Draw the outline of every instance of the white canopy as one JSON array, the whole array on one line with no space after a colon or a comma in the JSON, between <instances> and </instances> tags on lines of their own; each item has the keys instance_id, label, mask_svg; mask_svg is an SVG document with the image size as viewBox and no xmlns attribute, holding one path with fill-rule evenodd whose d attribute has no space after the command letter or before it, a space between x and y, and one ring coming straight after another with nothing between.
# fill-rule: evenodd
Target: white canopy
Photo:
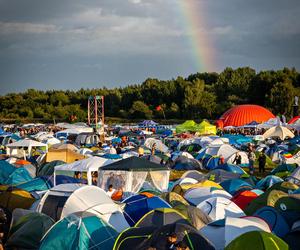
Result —
<instances>
[{"instance_id":1,"label":"white canopy","mask_svg":"<svg viewBox=\"0 0 300 250\"><path fill-rule=\"evenodd\" d=\"M279 139L283 140L288 137L293 139L294 135L288 128L281 126L276 126L267 130L263 135L264 139L278 137L276 138L281 138Z\"/></svg>"},{"instance_id":2,"label":"white canopy","mask_svg":"<svg viewBox=\"0 0 300 250\"><path fill-rule=\"evenodd\" d=\"M81 172L85 172L87 173L87 177L88 183L90 186L92 183L92 178L91 173L95 171L96 171L97 173L99 168L112 163L116 161L118 161L121 159L106 159L101 157L95 156L85 159L81 160L73 162L74 163L60 165L55 167L54 175L56 175L58 171L70 171L74 172L77 171Z\"/></svg>"},{"instance_id":3,"label":"white canopy","mask_svg":"<svg viewBox=\"0 0 300 250\"><path fill-rule=\"evenodd\" d=\"M72 193L66 202L63 208L61 215L61 219L73 213L78 212L85 211L90 212L94 214L104 220L115 228L118 232L122 232L124 230L129 227L129 226L124 216L120 205L118 205L112 201L112 199L108 196L104 190L98 187L94 186L83 186Z\"/></svg>"},{"instance_id":4,"label":"white canopy","mask_svg":"<svg viewBox=\"0 0 300 250\"><path fill-rule=\"evenodd\" d=\"M47 149L44 151L48 152L48 148L47 144L42 143L34 140L28 139L24 139L6 145L8 155L15 155L19 154L18 149L27 148L28 154L24 151L23 152L25 155L30 155L32 150L32 148L39 147L44 147Z\"/></svg>"}]
</instances>

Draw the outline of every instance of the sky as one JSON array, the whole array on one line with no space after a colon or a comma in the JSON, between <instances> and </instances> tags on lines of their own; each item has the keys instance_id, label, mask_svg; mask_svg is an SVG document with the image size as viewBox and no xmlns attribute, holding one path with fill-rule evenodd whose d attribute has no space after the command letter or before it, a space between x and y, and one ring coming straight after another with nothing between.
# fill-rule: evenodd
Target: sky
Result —
<instances>
[{"instance_id":1,"label":"sky","mask_svg":"<svg viewBox=\"0 0 300 250\"><path fill-rule=\"evenodd\" d=\"M294 67L300 70L300 0L152 0L0 0L0 95L12 92L22 92L29 88L45 90L52 89L70 89L112 87L141 83L147 78L170 79L198 72L220 72L227 67L240 67L249 66L257 70L279 69L285 67Z\"/></svg>"}]
</instances>

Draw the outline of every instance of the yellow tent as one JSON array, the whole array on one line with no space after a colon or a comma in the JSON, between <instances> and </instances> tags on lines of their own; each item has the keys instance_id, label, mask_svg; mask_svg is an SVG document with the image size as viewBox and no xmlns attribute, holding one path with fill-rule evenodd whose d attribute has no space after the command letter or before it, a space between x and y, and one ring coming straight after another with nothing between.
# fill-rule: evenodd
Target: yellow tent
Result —
<instances>
[{"instance_id":1,"label":"yellow tent","mask_svg":"<svg viewBox=\"0 0 300 250\"><path fill-rule=\"evenodd\" d=\"M216 126L213 125L208 122L209 121L204 120L199 124L197 126L197 134L200 135L211 135L211 134L215 135L217 131Z\"/></svg>"},{"instance_id":2,"label":"yellow tent","mask_svg":"<svg viewBox=\"0 0 300 250\"><path fill-rule=\"evenodd\" d=\"M69 149L50 149L46 156L46 162L50 162L55 160L59 160L63 161L67 163L71 163L78 160L83 160L81 159L87 158L85 156L75 152Z\"/></svg>"},{"instance_id":3,"label":"yellow tent","mask_svg":"<svg viewBox=\"0 0 300 250\"><path fill-rule=\"evenodd\" d=\"M194 184L187 183L185 184L179 184L173 187L172 193L173 192L177 193L181 195L182 195L188 190L192 188L203 187L213 187L221 189L223 189L220 185L213 181L207 180Z\"/></svg>"},{"instance_id":4,"label":"yellow tent","mask_svg":"<svg viewBox=\"0 0 300 250\"><path fill-rule=\"evenodd\" d=\"M35 202L35 200L32 195L28 192L24 190L20 189L9 189L0 193L0 206L5 208L9 210L11 212L16 208L18 208L29 209L34 202Z\"/></svg>"}]
</instances>

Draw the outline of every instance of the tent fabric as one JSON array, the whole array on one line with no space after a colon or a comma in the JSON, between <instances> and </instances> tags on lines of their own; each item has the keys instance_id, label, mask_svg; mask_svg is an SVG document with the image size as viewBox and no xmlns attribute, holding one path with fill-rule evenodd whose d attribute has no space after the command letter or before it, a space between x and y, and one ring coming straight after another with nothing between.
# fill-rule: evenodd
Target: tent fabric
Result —
<instances>
[{"instance_id":1,"label":"tent fabric","mask_svg":"<svg viewBox=\"0 0 300 250\"><path fill-rule=\"evenodd\" d=\"M129 226L123 214L121 207L112 201L112 200L103 190L98 187L92 186L83 186L75 190L66 201L62 210L61 219L73 213L86 211L96 215L116 229L117 232L120 232L129 227Z\"/></svg>"},{"instance_id":2,"label":"tent fabric","mask_svg":"<svg viewBox=\"0 0 300 250\"><path fill-rule=\"evenodd\" d=\"M62 184L55 186L46 192L43 196L37 207L37 211L45 214L49 216L56 221L60 219L64 206L67 200L71 195L74 191L85 185L74 183L69 183L67 184Z\"/></svg>"},{"instance_id":3,"label":"tent fabric","mask_svg":"<svg viewBox=\"0 0 300 250\"><path fill-rule=\"evenodd\" d=\"M200 203L197 207L210 217L212 221L223 219L226 217L238 217L245 216L245 213L233 202L226 198L222 197L214 197L206 200Z\"/></svg>"},{"instance_id":4,"label":"tent fabric","mask_svg":"<svg viewBox=\"0 0 300 250\"><path fill-rule=\"evenodd\" d=\"M267 223L263 219L256 217L246 217L238 218L226 217L225 219L214 222L209 224L201 229L200 233L212 242L213 242L217 249L223 249L233 240L239 236L247 232L254 231L261 231L270 232L270 229Z\"/></svg>"},{"instance_id":5,"label":"tent fabric","mask_svg":"<svg viewBox=\"0 0 300 250\"><path fill-rule=\"evenodd\" d=\"M65 164L56 166L54 174L62 174L67 171L72 172L78 171L87 173L87 178L89 186L90 185L92 185L92 178L91 173L95 171L96 171L97 173L99 168L119 160L119 159L114 160L110 159L106 159L101 157L94 156L89 158L73 162L74 163Z\"/></svg>"},{"instance_id":6,"label":"tent fabric","mask_svg":"<svg viewBox=\"0 0 300 250\"><path fill-rule=\"evenodd\" d=\"M146 249L150 249L151 247L155 249L167 249L167 244L166 240L167 236L171 233L176 233L178 241L182 241L191 249L201 249L214 250L215 248L211 243L200 234L192 227L188 225L179 223L173 223L159 228L151 227L131 228L121 233L117 239L114 246L113 250L126 250L130 249L135 250Z\"/></svg>"},{"instance_id":7,"label":"tent fabric","mask_svg":"<svg viewBox=\"0 0 300 250\"><path fill-rule=\"evenodd\" d=\"M209 121L203 120L199 125L198 123L197 130L197 134L202 135L216 135L217 129L216 131L216 126L213 125L208 122Z\"/></svg>"},{"instance_id":8,"label":"tent fabric","mask_svg":"<svg viewBox=\"0 0 300 250\"><path fill-rule=\"evenodd\" d=\"M235 179L241 178L240 177L240 175L235 173L229 172L222 169L214 169L210 171L209 172L207 175L207 179L211 181L213 181L217 183L220 183L226 180Z\"/></svg>"},{"instance_id":9,"label":"tent fabric","mask_svg":"<svg viewBox=\"0 0 300 250\"><path fill-rule=\"evenodd\" d=\"M153 171L170 170L166 167L158 164L156 164L145 159L133 156L110 164L102 167L101 170L114 170L133 171Z\"/></svg>"},{"instance_id":10,"label":"tent fabric","mask_svg":"<svg viewBox=\"0 0 300 250\"><path fill-rule=\"evenodd\" d=\"M263 135L264 139L271 138L281 138L279 139L283 140L287 138L293 138L294 136L294 135L288 128L281 126L276 126L267 130Z\"/></svg>"},{"instance_id":11,"label":"tent fabric","mask_svg":"<svg viewBox=\"0 0 300 250\"><path fill-rule=\"evenodd\" d=\"M142 217L135 225L135 227L153 227L151 226L157 227L161 227L169 224L178 223L186 224L190 225L190 224L185 216L181 214L176 210L171 208L158 208L149 212Z\"/></svg>"},{"instance_id":12,"label":"tent fabric","mask_svg":"<svg viewBox=\"0 0 300 250\"><path fill-rule=\"evenodd\" d=\"M265 108L261 106L248 104L243 104L245 105L238 105L228 110L221 116L219 120L221 120L223 124L224 127L229 126L242 126L251 122L254 121L261 123L267 121L271 118L275 118L275 117L270 111Z\"/></svg>"},{"instance_id":13,"label":"tent fabric","mask_svg":"<svg viewBox=\"0 0 300 250\"><path fill-rule=\"evenodd\" d=\"M243 210L249 205L251 201L259 196L257 193L253 192L250 190L246 190L236 194L231 200L232 201L237 205Z\"/></svg>"},{"instance_id":14,"label":"tent fabric","mask_svg":"<svg viewBox=\"0 0 300 250\"><path fill-rule=\"evenodd\" d=\"M181 195L182 195L188 190L192 188L203 187L213 187L221 189L223 188L220 185L213 181L208 180L204 180L204 181L199 182L195 184L179 184L173 187L172 191Z\"/></svg>"},{"instance_id":15,"label":"tent fabric","mask_svg":"<svg viewBox=\"0 0 300 250\"><path fill-rule=\"evenodd\" d=\"M184 198L191 204L195 206L196 206L205 200L214 197L223 197L229 199L233 198L232 197L229 193L222 189L218 189L214 187L199 187L195 188L192 188L186 191L184 195Z\"/></svg>"},{"instance_id":16,"label":"tent fabric","mask_svg":"<svg viewBox=\"0 0 300 250\"><path fill-rule=\"evenodd\" d=\"M0 207L4 207L5 208L11 212L16 208L18 208L29 209L34 202L35 202L35 198L28 192L24 190L13 188L11 189L10 189L0 193Z\"/></svg>"},{"instance_id":17,"label":"tent fabric","mask_svg":"<svg viewBox=\"0 0 300 250\"><path fill-rule=\"evenodd\" d=\"M148 197L142 194L138 194L130 197L122 201L126 204L124 208L124 212L125 218L130 226L134 226L145 214L154 209L159 208L171 208L171 207L167 202L160 198L156 196Z\"/></svg>"},{"instance_id":18,"label":"tent fabric","mask_svg":"<svg viewBox=\"0 0 300 250\"><path fill-rule=\"evenodd\" d=\"M144 143L144 144L147 148L152 149L152 148L155 143L156 149L156 150L160 151L164 153L166 153L170 150L169 149L166 145L164 145L162 141L157 139L151 138L147 138Z\"/></svg>"},{"instance_id":19,"label":"tent fabric","mask_svg":"<svg viewBox=\"0 0 300 250\"><path fill-rule=\"evenodd\" d=\"M193 226L198 230L205 226L212 221L208 216L199 209L196 207L189 205L185 205L181 204L174 207L174 208L186 217L192 226Z\"/></svg>"},{"instance_id":20,"label":"tent fabric","mask_svg":"<svg viewBox=\"0 0 300 250\"><path fill-rule=\"evenodd\" d=\"M39 213L31 213L21 217L16 223L13 228L10 232L10 236L5 245L6 248L11 249L9 248L34 249L39 249L40 241L45 233L47 232L54 223L54 222L49 216Z\"/></svg>"},{"instance_id":21,"label":"tent fabric","mask_svg":"<svg viewBox=\"0 0 300 250\"><path fill-rule=\"evenodd\" d=\"M169 204L173 207L175 207L179 205L188 205L189 203L180 195L174 192L166 192L168 193L163 193L161 196L162 200L163 199Z\"/></svg>"},{"instance_id":22,"label":"tent fabric","mask_svg":"<svg viewBox=\"0 0 300 250\"><path fill-rule=\"evenodd\" d=\"M171 168L175 170L203 170L202 164L197 160L195 159L191 159L183 156L180 156L175 160L174 164Z\"/></svg>"},{"instance_id":23,"label":"tent fabric","mask_svg":"<svg viewBox=\"0 0 300 250\"><path fill-rule=\"evenodd\" d=\"M54 169L56 166L65 164L66 162L58 160L56 160L49 162L45 163L38 168L37 171L37 176L52 175L53 175L54 171Z\"/></svg>"},{"instance_id":24,"label":"tent fabric","mask_svg":"<svg viewBox=\"0 0 300 250\"><path fill-rule=\"evenodd\" d=\"M46 155L45 161L47 162L51 162L55 160L59 160L64 162L67 163L71 163L75 161L81 160L87 157L74 151L69 149L53 149L51 148Z\"/></svg>"},{"instance_id":25,"label":"tent fabric","mask_svg":"<svg viewBox=\"0 0 300 250\"><path fill-rule=\"evenodd\" d=\"M225 190L232 195L235 195L237 192L245 190L250 190L254 188L247 182L241 179L232 179L230 180L226 180L220 183L220 186Z\"/></svg>"},{"instance_id":26,"label":"tent fabric","mask_svg":"<svg viewBox=\"0 0 300 250\"><path fill-rule=\"evenodd\" d=\"M217 169L221 169L229 172L235 173L241 175L246 174L246 172L240 167L236 165L226 163L226 164L219 165L211 170Z\"/></svg>"},{"instance_id":27,"label":"tent fabric","mask_svg":"<svg viewBox=\"0 0 300 250\"><path fill-rule=\"evenodd\" d=\"M279 177L273 175L270 175L266 176L266 177L262 179L257 183L256 184L255 188L263 190L267 190L269 188L273 185L277 183L279 183L284 182L282 181L284 180Z\"/></svg>"},{"instance_id":28,"label":"tent fabric","mask_svg":"<svg viewBox=\"0 0 300 250\"><path fill-rule=\"evenodd\" d=\"M260 250L275 250L273 249L287 250L289 249L288 245L281 239L273 234L267 232L259 231L253 231L242 234L231 242L228 246L226 246L225 250L234 250L238 249L249 250L255 249ZM248 243L251 242L251 244Z\"/></svg>"},{"instance_id":29,"label":"tent fabric","mask_svg":"<svg viewBox=\"0 0 300 250\"><path fill-rule=\"evenodd\" d=\"M112 249L116 238L118 234L114 229L98 217L92 214L85 212L72 214L57 222L47 233L43 238L39 250L62 249L68 250L95 249Z\"/></svg>"},{"instance_id":30,"label":"tent fabric","mask_svg":"<svg viewBox=\"0 0 300 250\"><path fill-rule=\"evenodd\" d=\"M181 133L190 131L191 132L196 132L197 128L197 125L195 121L191 120L188 120L184 122L184 123L177 126L176 127L176 133Z\"/></svg>"},{"instance_id":31,"label":"tent fabric","mask_svg":"<svg viewBox=\"0 0 300 250\"><path fill-rule=\"evenodd\" d=\"M282 215L274 208L269 206L266 206L256 211L253 216L256 216L263 219L267 222L270 227L271 231L278 236L282 238L283 237L288 233L290 232L290 227Z\"/></svg>"}]
</instances>

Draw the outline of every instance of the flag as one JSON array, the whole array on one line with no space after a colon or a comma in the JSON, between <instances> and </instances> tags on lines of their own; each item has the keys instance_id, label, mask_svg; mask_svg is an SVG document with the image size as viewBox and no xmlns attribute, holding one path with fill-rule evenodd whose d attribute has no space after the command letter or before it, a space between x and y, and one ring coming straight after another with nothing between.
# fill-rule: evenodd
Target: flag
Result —
<instances>
[{"instance_id":1,"label":"flag","mask_svg":"<svg viewBox=\"0 0 300 250\"><path fill-rule=\"evenodd\" d=\"M156 107L156 111L161 111L161 109L162 109L160 105Z\"/></svg>"}]
</instances>

